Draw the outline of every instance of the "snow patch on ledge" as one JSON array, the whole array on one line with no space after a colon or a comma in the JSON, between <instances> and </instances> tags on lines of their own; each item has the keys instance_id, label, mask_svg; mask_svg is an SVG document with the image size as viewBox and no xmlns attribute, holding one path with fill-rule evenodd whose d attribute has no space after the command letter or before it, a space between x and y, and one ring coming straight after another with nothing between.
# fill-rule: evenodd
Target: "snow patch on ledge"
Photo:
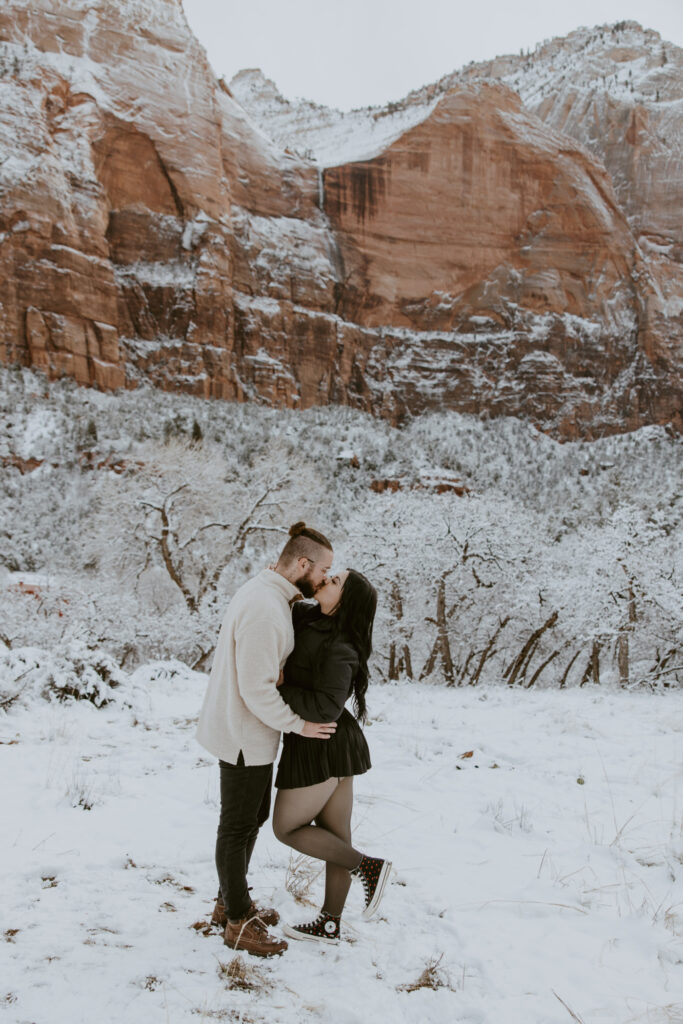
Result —
<instances>
[{"instance_id":1,"label":"snow patch on ledge","mask_svg":"<svg viewBox=\"0 0 683 1024\"><path fill-rule=\"evenodd\" d=\"M166 260L157 262L139 261L124 265L115 265L114 272L117 283L124 284L132 278L147 286L161 288L167 287L186 288L192 287L195 275L195 270L191 262L184 260Z\"/></svg>"}]
</instances>

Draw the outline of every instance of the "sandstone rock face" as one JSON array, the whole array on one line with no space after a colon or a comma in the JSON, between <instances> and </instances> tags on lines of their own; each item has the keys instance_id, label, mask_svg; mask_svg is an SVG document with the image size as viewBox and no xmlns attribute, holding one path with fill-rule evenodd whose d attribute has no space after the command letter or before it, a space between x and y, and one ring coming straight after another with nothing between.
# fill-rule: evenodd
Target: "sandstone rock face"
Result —
<instances>
[{"instance_id":1,"label":"sandstone rock face","mask_svg":"<svg viewBox=\"0 0 683 1024\"><path fill-rule=\"evenodd\" d=\"M341 316L368 326L439 332L418 346L399 346L403 392L428 374L457 407L479 412L485 408L557 418L563 432L580 431L580 420L595 416L599 399L601 420L618 415L618 397L613 397L611 410L604 409L604 397L620 374L626 374L649 339L643 323L643 295L632 284L643 267L634 253L633 235L614 195L608 174L565 136L540 128L535 117L523 111L518 97L505 88L484 86L447 93L426 120L403 135L377 158L325 170L325 207L339 241L345 279ZM633 419L652 416L648 394L639 391L631 398ZM409 404L412 411L430 406L429 397L414 393ZM398 360L389 352L386 365L391 369Z\"/></svg>"},{"instance_id":2,"label":"sandstone rock face","mask_svg":"<svg viewBox=\"0 0 683 1024\"><path fill-rule=\"evenodd\" d=\"M148 377L160 386L231 399L243 392L234 364L233 267L233 206L245 201L258 215L306 214L315 208L317 177L311 166L280 152L257 132L241 109L217 83L202 50L187 27L179 0L151 0L117 5L70 0L56 11L50 0L39 3L14 3L0 11L2 115L0 119L0 147L11 156L0 165L1 359L35 364L53 376L71 374L80 382L115 388Z\"/></svg>"},{"instance_id":3,"label":"sandstone rock face","mask_svg":"<svg viewBox=\"0 0 683 1024\"><path fill-rule=\"evenodd\" d=\"M647 363L660 371L667 366L675 387L661 377L657 395L649 384L642 383L661 421L671 418L680 424L680 351L683 334L683 215L683 62L681 50L633 22L623 22L616 25L576 31L566 38L542 44L531 57L506 58L465 69L474 78L496 76L518 91L526 108L536 113L548 125L583 144L605 166L632 233L637 264L633 284L642 302L641 339ZM440 83L446 89L453 88L454 75Z\"/></svg>"},{"instance_id":4,"label":"sandstone rock face","mask_svg":"<svg viewBox=\"0 0 683 1024\"><path fill-rule=\"evenodd\" d=\"M564 437L588 436L654 422L680 423L680 346L683 330L681 150L683 79L682 52L636 26L577 32L525 56L471 66L387 109L343 114L306 104L288 104L258 72L243 72L229 85L217 80L186 23L179 0L106 1L9 0L0 19L0 361L25 363L102 388L133 386L140 380L211 397L262 401L296 407L332 402L352 404L393 420L429 409L450 408L482 414L523 415Z\"/></svg>"}]
</instances>

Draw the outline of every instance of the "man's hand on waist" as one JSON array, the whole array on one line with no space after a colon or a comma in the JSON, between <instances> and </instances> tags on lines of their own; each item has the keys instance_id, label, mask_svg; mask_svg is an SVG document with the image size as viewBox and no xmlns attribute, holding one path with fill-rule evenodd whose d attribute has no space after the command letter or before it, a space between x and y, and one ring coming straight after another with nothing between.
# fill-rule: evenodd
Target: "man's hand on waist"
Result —
<instances>
[{"instance_id":1,"label":"man's hand on waist","mask_svg":"<svg viewBox=\"0 0 683 1024\"><path fill-rule=\"evenodd\" d=\"M337 723L335 721L328 723L319 723L305 722L304 727L300 735L307 738L328 739L333 735L337 727Z\"/></svg>"}]
</instances>

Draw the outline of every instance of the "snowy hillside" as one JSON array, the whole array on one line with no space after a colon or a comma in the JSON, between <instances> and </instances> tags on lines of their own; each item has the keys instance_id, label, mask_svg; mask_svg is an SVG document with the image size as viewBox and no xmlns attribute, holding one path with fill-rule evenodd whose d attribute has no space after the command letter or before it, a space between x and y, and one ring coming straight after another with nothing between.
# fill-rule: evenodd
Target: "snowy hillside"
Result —
<instances>
[{"instance_id":1,"label":"snowy hillside","mask_svg":"<svg viewBox=\"0 0 683 1024\"><path fill-rule=\"evenodd\" d=\"M148 659L174 657L200 669L208 666L227 599L248 575L273 560L290 524L300 518L319 525L334 541L339 566L352 564L368 574L381 592L373 669L379 679L427 679L455 686L492 682L518 687L574 687L592 681L633 686L675 687L680 679L681 445L656 426L593 443L563 444L514 419L481 420L456 414L425 415L399 430L353 410L333 407L298 413L166 394L147 388L112 395L79 388L67 381L46 386L44 377L25 371L2 371L0 399L1 561L3 668L7 693L26 667L19 653L28 647L60 653L70 663L72 642L103 647L126 672Z\"/></svg>"}]
</instances>

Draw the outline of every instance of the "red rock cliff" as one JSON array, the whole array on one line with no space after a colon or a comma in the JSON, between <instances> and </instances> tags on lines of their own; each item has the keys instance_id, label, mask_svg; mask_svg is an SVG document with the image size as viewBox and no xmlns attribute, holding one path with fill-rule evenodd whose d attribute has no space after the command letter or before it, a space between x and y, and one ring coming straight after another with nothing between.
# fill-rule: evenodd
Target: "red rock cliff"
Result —
<instances>
[{"instance_id":1,"label":"red rock cliff","mask_svg":"<svg viewBox=\"0 0 683 1024\"><path fill-rule=\"evenodd\" d=\"M162 387L217 397L260 400L299 407L336 400L395 419L431 408L526 416L567 437L631 428L647 422L678 422L681 323L675 308L677 240L663 255L658 240L675 236L667 203L653 198L641 174L643 201L625 200L616 164L569 130L574 122L518 96L505 84L488 84L495 74L459 77L408 100L404 110L363 115L354 142L315 164L300 140L316 126L299 117L289 146L259 115L258 94L246 111L215 77L176 0L105 3L12 0L0 13L0 245L1 360L29 364L104 388L132 386L143 377ZM627 130L642 147L643 125L634 114ZM334 134L339 116L325 111L325 131ZM650 162L651 174L663 176L666 162Z\"/></svg>"}]
</instances>

